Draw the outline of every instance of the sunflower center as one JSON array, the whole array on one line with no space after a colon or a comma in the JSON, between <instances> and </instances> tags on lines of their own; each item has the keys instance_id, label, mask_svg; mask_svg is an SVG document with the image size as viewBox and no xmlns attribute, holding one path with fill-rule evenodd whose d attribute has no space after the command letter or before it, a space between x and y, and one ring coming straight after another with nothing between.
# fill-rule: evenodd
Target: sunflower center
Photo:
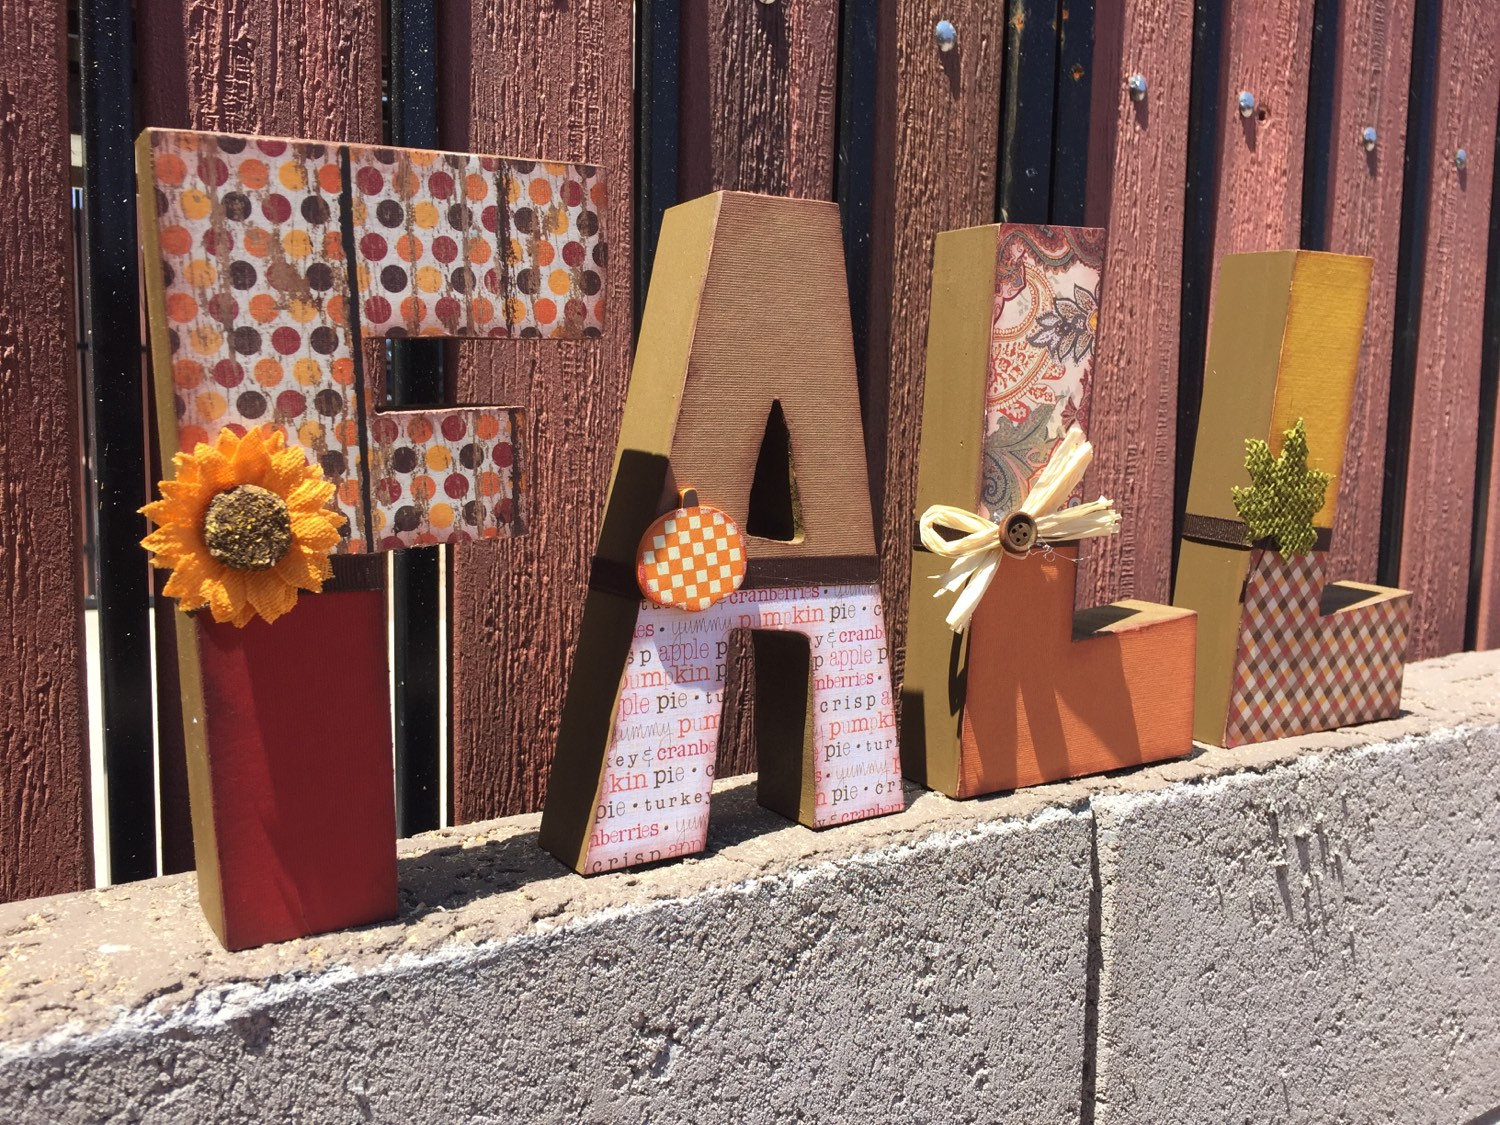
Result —
<instances>
[{"instance_id":1,"label":"sunflower center","mask_svg":"<svg viewBox=\"0 0 1500 1125\"><path fill-rule=\"evenodd\" d=\"M271 568L287 554L292 542L290 511L282 498L262 487L246 484L221 492L208 504L203 523L203 538L210 555L224 565L237 570L258 571Z\"/></svg>"}]
</instances>

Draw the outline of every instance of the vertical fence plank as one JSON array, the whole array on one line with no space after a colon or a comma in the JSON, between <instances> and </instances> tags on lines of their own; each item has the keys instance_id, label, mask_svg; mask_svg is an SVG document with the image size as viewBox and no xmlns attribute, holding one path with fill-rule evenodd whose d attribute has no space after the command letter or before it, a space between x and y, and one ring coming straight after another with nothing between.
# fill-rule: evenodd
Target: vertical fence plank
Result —
<instances>
[{"instance_id":1,"label":"vertical fence plank","mask_svg":"<svg viewBox=\"0 0 1500 1125\"><path fill-rule=\"evenodd\" d=\"M3 0L0 4L0 175L4 249L0 256L0 440L0 567L4 576L0 604L0 854L0 902L92 886L83 636L79 467L72 456L78 442L78 371L72 319L70 176L64 8L62 0Z\"/></svg>"},{"instance_id":2,"label":"vertical fence plank","mask_svg":"<svg viewBox=\"0 0 1500 1125\"><path fill-rule=\"evenodd\" d=\"M1500 10L1486 0L1452 0L1442 5L1425 188L1425 238L1417 284L1420 307L1411 382L1410 435L1399 519L1400 584L1413 592L1413 620L1407 658L1418 659L1459 651L1464 643L1475 484L1484 285L1496 135L1497 104L1500 100ZM1454 155L1459 147L1467 151L1467 167L1458 169Z\"/></svg>"},{"instance_id":3,"label":"vertical fence plank","mask_svg":"<svg viewBox=\"0 0 1500 1125\"><path fill-rule=\"evenodd\" d=\"M1331 577L1373 581L1377 575L1386 430L1394 324L1405 142L1415 0L1342 0L1337 27L1324 30L1336 36L1331 137L1327 153L1307 152L1307 164L1326 158L1327 199L1321 220L1325 233L1320 249L1374 257L1371 291L1354 400L1329 566ZM1376 129L1375 147L1368 151L1361 135L1366 127Z\"/></svg>"},{"instance_id":4,"label":"vertical fence plank","mask_svg":"<svg viewBox=\"0 0 1500 1125\"><path fill-rule=\"evenodd\" d=\"M1484 319L1485 329L1481 363L1480 424L1475 506L1471 540L1474 554L1470 563L1467 647L1481 650L1500 647L1500 455L1500 345L1500 228L1492 222L1490 232ZM1492 215L1500 206L1500 177L1493 178L1491 200Z\"/></svg>"},{"instance_id":5,"label":"vertical fence plank","mask_svg":"<svg viewBox=\"0 0 1500 1125\"><path fill-rule=\"evenodd\" d=\"M378 142L382 136L380 23L378 11L364 5L336 9L304 0L278 0L273 4L239 0L164 0L137 6L137 49L142 92L142 126L191 128ZM163 579L158 575L155 619L162 852L163 871L189 870L193 862L174 623L175 603L158 595ZM335 577L368 587L368 560L335 558ZM153 459L152 477L161 476L161 465Z\"/></svg>"},{"instance_id":6,"label":"vertical fence plank","mask_svg":"<svg viewBox=\"0 0 1500 1125\"><path fill-rule=\"evenodd\" d=\"M1050 221L1059 225L1084 225L1087 200L1087 183L1095 41L1095 0L1069 0L1059 12L1055 115L1054 119Z\"/></svg>"},{"instance_id":7,"label":"vertical fence plank","mask_svg":"<svg viewBox=\"0 0 1500 1125\"><path fill-rule=\"evenodd\" d=\"M1170 601L1180 297L1183 262L1184 201L1193 27L1193 0L1129 0L1097 6L1094 37L1092 114L1086 222L1108 228L1109 240L1100 304L1091 436L1099 451L1091 489L1116 499L1125 516L1120 535L1091 544L1080 562L1079 599L1089 605L1128 595L1163 602ZM1133 101L1125 83L1135 73L1147 80L1146 98Z\"/></svg>"},{"instance_id":8,"label":"vertical fence plank","mask_svg":"<svg viewBox=\"0 0 1500 1125\"><path fill-rule=\"evenodd\" d=\"M1049 219L1054 143L1052 125L1056 107L1059 34L1057 0L1008 0L1002 84L1002 113L996 214L1000 222L1045 223Z\"/></svg>"},{"instance_id":9,"label":"vertical fence plank","mask_svg":"<svg viewBox=\"0 0 1500 1125\"><path fill-rule=\"evenodd\" d=\"M866 433L876 524L880 538L882 587L895 684L901 680L915 497L915 487L934 237L940 231L994 221L1004 6L982 0L884 0L880 6L870 269L869 319L862 375ZM933 29L940 18L954 23L958 41L952 51L938 51Z\"/></svg>"},{"instance_id":10,"label":"vertical fence plank","mask_svg":"<svg viewBox=\"0 0 1500 1125\"><path fill-rule=\"evenodd\" d=\"M821 199L833 198L838 94L840 10L837 0L786 0L770 5L731 0L695 0L683 8L681 49L679 197L684 200L722 189ZM757 769L754 739L754 681L749 672L750 639L744 635L734 638L729 661L738 673L727 682L716 773L721 778Z\"/></svg>"},{"instance_id":11,"label":"vertical fence plank","mask_svg":"<svg viewBox=\"0 0 1500 1125\"><path fill-rule=\"evenodd\" d=\"M746 3L741 0L693 0L682 11L679 189L682 200L723 189L820 199L832 199L839 39L839 0L783 0L775 4Z\"/></svg>"},{"instance_id":12,"label":"vertical fence plank","mask_svg":"<svg viewBox=\"0 0 1500 1125\"><path fill-rule=\"evenodd\" d=\"M148 528L139 510L146 501L146 435L135 214L135 99L120 92L134 90L134 30L131 0L86 0L81 6L81 78L86 181L88 325L93 378L94 470L98 486L97 539L99 654L111 882L149 878L157 873L157 825L150 654L149 565L139 543Z\"/></svg>"},{"instance_id":13,"label":"vertical fence plank","mask_svg":"<svg viewBox=\"0 0 1500 1125\"><path fill-rule=\"evenodd\" d=\"M681 0L636 0L635 190L633 279L635 326L640 323L664 210L678 202L679 110L681 22Z\"/></svg>"},{"instance_id":14,"label":"vertical fence plank","mask_svg":"<svg viewBox=\"0 0 1500 1125\"><path fill-rule=\"evenodd\" d=\"M611 262L604 340L573 343L529 340L497 341L490 349L462 348L457 387L464 401L524 403L531 417L532 505L528 535L502 544L458 545L453 565L453 702L454 808L461 823L540 807L609 476L628 374L631 338L632 16L630 0L577 0L565 5L539 5L519 0L472 0L465 39L449 39L446 54L467 56L467 105L444 117L453 145L467 110L467 143L473 151L595 162L606 170L609 201L603 227Z\"/></svg>"}]
</instances>

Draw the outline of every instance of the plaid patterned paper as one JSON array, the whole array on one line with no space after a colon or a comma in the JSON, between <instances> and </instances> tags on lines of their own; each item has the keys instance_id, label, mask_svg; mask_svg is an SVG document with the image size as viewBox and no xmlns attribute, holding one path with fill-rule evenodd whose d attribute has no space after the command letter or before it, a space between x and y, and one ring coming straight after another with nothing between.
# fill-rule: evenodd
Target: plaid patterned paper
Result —
<instances>
[{"instance_id":1,"label":"plaid patterned paper","mask_svg":"<svg viewBox=\"0 0 1500 1125\"><path fill-rule=\"evenodd\" d=\"M1224 745L1235 746L1390 717L1398 713L1411 601L1408 593L1322 615L1319 600L1324 589L1326 553L1287 558L1272 551L1254 549L1241 616L1239 642Z\"/></svg>"}]
</instances>

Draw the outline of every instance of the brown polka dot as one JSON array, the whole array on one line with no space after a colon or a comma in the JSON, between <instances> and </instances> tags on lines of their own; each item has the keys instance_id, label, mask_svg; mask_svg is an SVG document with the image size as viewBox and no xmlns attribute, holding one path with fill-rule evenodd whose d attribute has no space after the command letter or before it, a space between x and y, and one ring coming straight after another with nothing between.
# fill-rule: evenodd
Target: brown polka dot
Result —
<instances>
[{"instance_id":1,"label":"brown polka dot","mask_svg":"<svg viewBox=\"0 0 1500 1125\"><path fill-rule=\"evenodd\" d=\"M327 223L330 217L330 210L325 200L317 196L308 196L302 201L300 209L303 219L310 224L317 225L322 225Z\"/></svg>"},{"instance_id":2,"label":"brown polka dot","mask_svg":"<svg viewBox=\"0 0 1500 1125\"><path fill-rule=\"evenodd\" d=\"M309 341L314 351L322 355L329 355L338 349L338 335L335 329L327 326L321 326L314 329L310 334Z\"/></svg>"},{"instance_id":3,"label":"brown polka dot","mask_svg":"<svg viewBox=\"0 0 1500 1125\"><path fill-rule=\"evenodd\" d=\"M236 260L230 263L229 272L230 283L234 289L247 290L254 287L258 276L255 267L249 262L242 260Z\"/></svg>"},{"instance_id":4,"label":"brown polka dot","mask_svg":"<svg viewBox=\"0 0 1500 1125\"><path fill-rule=\"evenodd\" d=\"M394 200L387 199L381 201L376 208L376 216L378 221L387 228L395 228L402 224L404 217L404 209Z\"/></svg>"},{"instance_id":5,"label":"brown polka dot","mask_svg":"<svg viewBox=\"0 0 1500 1125\"><path fill-rule=\"evenodd\" d=\"M235 351L243 355L253 355L259 352L261 347L261 340L260 333L251 326L242 326L235 329L232 334L232 342Z\"/></svg>"}]
</instances>

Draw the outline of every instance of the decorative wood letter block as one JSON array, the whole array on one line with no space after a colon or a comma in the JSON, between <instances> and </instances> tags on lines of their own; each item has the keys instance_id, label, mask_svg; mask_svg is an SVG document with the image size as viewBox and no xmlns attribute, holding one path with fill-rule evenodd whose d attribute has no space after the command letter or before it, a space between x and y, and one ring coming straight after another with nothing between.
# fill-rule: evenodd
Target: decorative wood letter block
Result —
<instances>
[{"instance_id":1,"label":"decorative wood letter block","mask_svg":"<svg viewBox=\"0 0 1500 1125\"><path fill-rule=\"evenodd\" d=\"M1399 707L1411 597L1403 591L1349 581L1325 584L1325 563L1334 519L1370 280L1371 259L1302 250L1225 256L1222 263L1204 376L1204 389L1173 601L1200 614L1194 736L1204 742L1233 746L1393 716ZM1305 427L1309 469L1329 474L1325 503L1311 520L1318 536L1312 553L1299 557L1283 555L1272 541L1249 542L1231 490L1252 484L1246 465L1246 439L1261 439L1275 454L1300 419Z\"/></svg>"},{"instance_id":2,"label":"decorative wood letter block","mask_svg":"<svg viewBox=\"0 0 1500 1125\"><path fill-rule=\"evenodd\" d=\"M906 776L954 797L970 797L1189 753L1195 626L1193 613L1131 599L1074 614L1077 543L1035 546L1026 557L1005 555L966 632L956 635L945 621L948 601L932 597L945 562L919 545L914 552L902 709L902 755ZM998 522L1020 504L1070 425L1089 428L1090 382L1105 234L1098 229L994 225L938 234L927 355L917 512L939 504L962 507Z\"/></svg>"},{"instance_id":3,"label":"decorative wood letter block","mask_svg":"<svg viewBox=\"0 0 1500 1125\"><path fill-rule=\"evenodd\" d=\"M753 634L760 803L816 828L901 810L903 800L849 316L838 209L829 203L720 192L667 210L637 350L604 524L596 555L541 828L542 846L578 871L594 873L697 852L705 846L730 634L744 628ZM663 592L680 578L681 598ZM673 512L671 530L656 521Z\"/></svg>"},{"instance_id":4,"label":"decorative wood letter block","mask_svg":"<svg viewBox=\"0 0 1500 1125\"><path fill-rule=\"evenodd\" d=\"M346 519L336 553L350 555L522 534L526 525L525 414L518 408L465 406L387 410L382 340L410 336L576 340L601 335L605 249L600 227L605 188L599 171L588 166L466 154L150 129L137 142L141 235L163 463L228 431L275 430L337 487L329 506ZM392 916L397 906L384 598L382 562L341 566L332 585L272 623L256 621L240 630L200 614L180 617L178 630L200 895L211 924L227 947L239 948Z\"/></svg>"}]
</instances>

